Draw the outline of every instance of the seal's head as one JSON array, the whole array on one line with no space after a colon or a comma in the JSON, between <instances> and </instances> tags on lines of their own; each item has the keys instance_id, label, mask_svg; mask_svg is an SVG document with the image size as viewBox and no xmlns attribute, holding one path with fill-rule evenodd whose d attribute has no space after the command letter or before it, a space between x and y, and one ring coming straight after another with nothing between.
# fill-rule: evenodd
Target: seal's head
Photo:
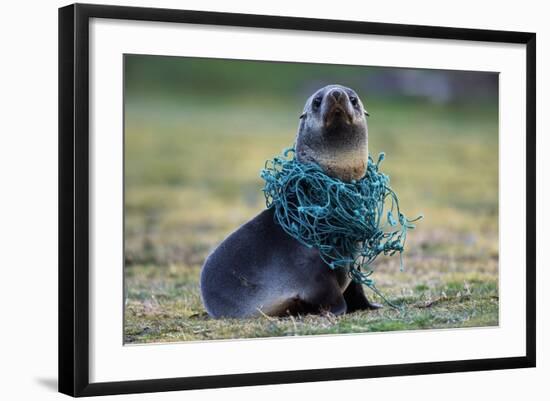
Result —
<instances>
[{"instance_id":1,"label":"seal's head","mask_svg":"<svg viewBox=\"0 0 550 401\"><path fill-rule=\"evenodd\" d=\"M329 175L345 181L358 180L365 175L368 162L368 132L366 118L368 114L358 96L352 89L338 85L329 85L318 90L307 100L303 113L300 117L300 123L296 141L296 154L299 161L304 162L316 162Z\"/></svg>"}]
</instances>

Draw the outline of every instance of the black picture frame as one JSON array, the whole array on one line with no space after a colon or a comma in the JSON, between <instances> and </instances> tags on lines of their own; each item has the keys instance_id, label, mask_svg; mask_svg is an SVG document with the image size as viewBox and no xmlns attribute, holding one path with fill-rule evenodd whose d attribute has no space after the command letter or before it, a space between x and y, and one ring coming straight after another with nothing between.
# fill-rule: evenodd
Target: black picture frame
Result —
<instances>
[{"instance_id":1,"label":"black picture frame","mask_svg":"<svg viewBox=\"0 0 550 401\"><path fill-rule=\"evenodd\" d=\"M536 237L535 172L536 68L536 33L409 25L211 12L80 4L74 4L59 9L59 341L59 391L72 396L86 396L273 384L458 372L535 367L536 361L536 330L535 257ZM213 25L395 36L525 44L526 48L526 203L526 309L526 352L524 356L517 357L387 365L222 375L95 383L89 381L89 184L89 77L88 73L89 49L89 22L91 18L152 21Z\"/></svg>"}]
</instances>

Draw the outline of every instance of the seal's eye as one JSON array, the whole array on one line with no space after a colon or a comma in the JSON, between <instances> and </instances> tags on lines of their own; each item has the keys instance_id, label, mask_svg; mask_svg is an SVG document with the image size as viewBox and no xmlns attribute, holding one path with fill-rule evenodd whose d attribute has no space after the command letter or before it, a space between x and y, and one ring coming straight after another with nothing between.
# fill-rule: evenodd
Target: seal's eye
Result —
<instances>
[{"instance_id":1,"label":"seal's eye","mask_svg":"<svg viewBox=\"0 0 550 401\"><path fill-rule=\"evenodd\" d=\"M319 107L320 107L322 101L322 97L317 97L315 98L314 98L312 103L314 108L317 109Z\"/></svg>"},{"instance_id":2,"label":"seal's eye","mask_svg":"<svg viewBox=\"0 0 550 401\"><path fill-rule=\"evenodd\" d=\"M353 106L357 106L358 102L358 101L357 97L353 96L350 96L350 101Z\"/></svg>"}]
</instances>

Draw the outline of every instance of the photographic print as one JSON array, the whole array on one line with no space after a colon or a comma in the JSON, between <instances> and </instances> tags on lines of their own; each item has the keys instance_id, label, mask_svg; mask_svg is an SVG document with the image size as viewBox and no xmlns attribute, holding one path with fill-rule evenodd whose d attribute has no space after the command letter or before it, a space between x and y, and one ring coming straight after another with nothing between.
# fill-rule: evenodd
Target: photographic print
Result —
<instances>
[{"instance_id":1,"label":"photographic print","mask_svg":"<svg viewBox=\"0 0 550 401\"><path fill-rule=\"evenodd\" d=\"M499 326L499 146L498 137L499 73L484 72L157 56L124 54L124 344L131 344L320 335Z\"/></svg>"},{"instance_id":2,"label":"photographic print","mask_svg":"<svg viewBox=\"0 0 550 401\"><path fill-rule=\"evenodd\" d=\"M84 396L307 382L534 367L536 363L536 162L536 33L429 26L183 10L76 4L59 9L59 391L73 396Z\"/></svg>"}]
</instances>

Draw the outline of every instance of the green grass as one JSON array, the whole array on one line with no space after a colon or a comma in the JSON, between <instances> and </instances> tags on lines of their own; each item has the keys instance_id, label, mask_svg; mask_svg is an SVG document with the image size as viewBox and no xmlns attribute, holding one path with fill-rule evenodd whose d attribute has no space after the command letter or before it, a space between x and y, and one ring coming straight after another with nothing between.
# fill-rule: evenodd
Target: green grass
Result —
<instances>
[{"instance_id":1,"label":"green grass","mask_svg":"<svg viewBox=\"0 0 550 401\"><path fill-rule=\"evenodd\" d=\"M483 272L451 272L442 275L439 280L432 280L421 289L408 287L407 273L400 274L395 277L391 274L380 275L385 279L397 282L390 288L389 282L379 281L387 295L402 307L401 311L388 307L373 311L362 311L340 316L329 314L279 318L265 316L253 319L211 319L205 314L197 285L199 267L173 266L159 268L152 266L134 266L128 270L126 281L128 288L126 310L125 343L136 343L283 336L426 329L490 326L498 324L498 293L495 275L491 268Z\"/></svg>"},{"instance_id":2,"label":"green grass","mask_svg":"<svg viewBox=\"0 0 550 401\"><path fill-rule=\"evenodd\" d=\"M198 277L205 256L231 232L264 208L259 172L265 161L293 143L302 99L175 99L134 96L127 99L125 130L125 261L126 308L125 313L125 342L134 343L302 335L488 326L498 325L498 115L496 105L483 104L461 105L440 105L398 100L369 100L369 147L371 156L386 151L383 170L391 176L393 189L398 193L403 210L410 218L422 213L425 217L408 237L404 272L399 270L399 258L382 258L377 262L374 277L379 289L394 302L404 306L401 312L387 306L381 310L358 312L338 317L330 315L289 317L276 319L264 317L249 320L211 319L206 316L199 296Z\"/></svg>"}]
</instances>

